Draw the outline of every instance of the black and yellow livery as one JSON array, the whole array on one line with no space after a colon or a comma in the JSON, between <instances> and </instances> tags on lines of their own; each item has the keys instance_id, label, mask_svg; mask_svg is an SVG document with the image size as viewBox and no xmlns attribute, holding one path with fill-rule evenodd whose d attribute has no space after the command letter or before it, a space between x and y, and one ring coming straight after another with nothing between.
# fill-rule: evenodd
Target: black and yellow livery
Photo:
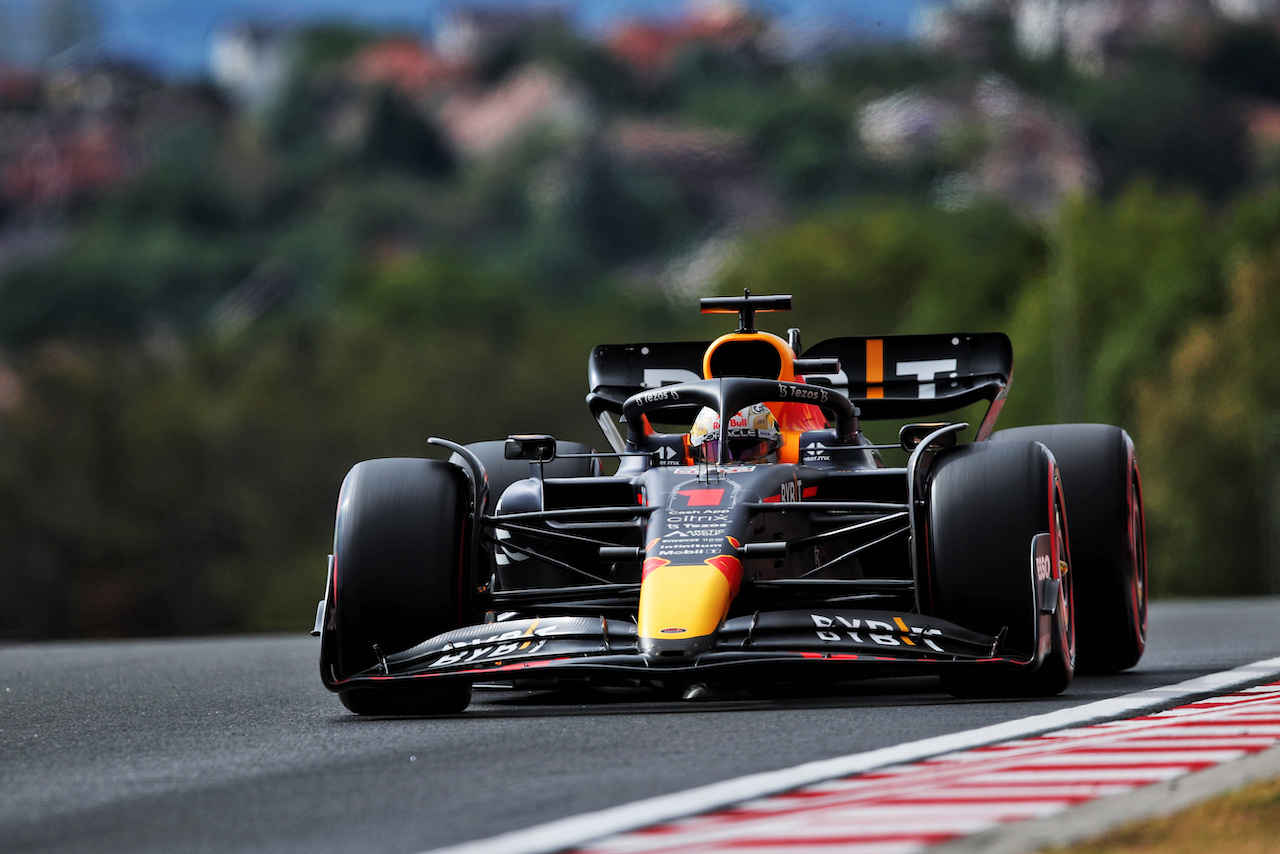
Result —
<instances>
[{"instance_id":1,"label":"black and yellow livery","mask_svg":"<svg viewBox=\"0 0 1280 854\"><path fill-rule=\"evenodd\" d=\"M1033 696L1061 692L1080 665L1114 671L1135 664L1146 642L1146 565L1140 483L1133 445L1122 429L1105 425L1057 425L992 432L1013 372L1010 342L1000 333L831 339L802 351L798 329L783 338L754 328L756 313L789 310L791 297L744 295L703 300L703 312L738 314L738 329L712 341L598 346L590 356L588 405L612 447L608 453L534 434L468 445L428 440L454 452L450 460L389 459L360 462L344 481L325 591L317 616L323 682L358 714L415 714L462 710L474 681L545 685L548 680L748 688L789 681L836 681L899 673L939 673L945 690L960 696ZM751 465L692 458L685 426L705 406L729 415L755 403L769 406L783 436L776 460ZM874 445L861 430L864 419L906 420L894 445ZM985 401L988 410L976 426L925 420ZM602 475L601 460L613 460L617 471Z\"/></svg>"}]
</instances>

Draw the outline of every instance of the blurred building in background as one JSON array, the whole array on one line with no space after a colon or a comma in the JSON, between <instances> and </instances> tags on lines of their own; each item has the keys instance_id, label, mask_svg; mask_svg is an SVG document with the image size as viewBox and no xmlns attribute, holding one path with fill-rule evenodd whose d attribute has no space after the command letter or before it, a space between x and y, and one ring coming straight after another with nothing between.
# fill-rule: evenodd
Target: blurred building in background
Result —
<instances>
[{"instance_id":1,"label":"blurred building in background","mask_svg":"<svg viewBox=\"0 0 1280 854\"><path fill-rule=\"evenodd\" d=\"M287 28L247 22L237 22L215 32L210 39L209 66L213 82L242 108L259 112L270 106L279 94L285 82L293 56L293 32Z\"/></svg>"}]
</instances>

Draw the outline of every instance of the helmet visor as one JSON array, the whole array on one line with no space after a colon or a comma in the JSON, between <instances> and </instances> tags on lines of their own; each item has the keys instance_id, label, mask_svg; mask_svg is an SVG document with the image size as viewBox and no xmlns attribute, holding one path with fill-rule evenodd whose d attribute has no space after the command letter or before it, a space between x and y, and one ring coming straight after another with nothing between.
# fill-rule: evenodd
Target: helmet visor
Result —
<instances>
[{"instance_id":1,"label":"helmet visor","mask_svg":"<svg viewBox=\"0 0 1280 854\"><path fill-rule=\"evenodd\" d=\"M775 449L775 442L757 437L731 437L726 440L727 454L722 461L751 463L765 460ZM707 462L722 462L720 454L720 439L708 438L700 447L703 460Z\"/></svg>"}]
</instances>

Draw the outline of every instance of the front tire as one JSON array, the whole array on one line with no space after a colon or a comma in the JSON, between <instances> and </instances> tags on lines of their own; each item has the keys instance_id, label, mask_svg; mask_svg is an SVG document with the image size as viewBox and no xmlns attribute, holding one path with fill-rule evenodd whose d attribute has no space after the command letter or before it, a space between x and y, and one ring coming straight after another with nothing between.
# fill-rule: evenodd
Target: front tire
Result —
<instances>
[{"instance_id":1,"label":"front tire","mask_svg":"<svg viewBox=\"0 0 1280 854\"><path fill-rule=\"evenodd\" d=\"M461 469L448 463L430 459L397 458L363 461L351 469L342 486L336 520L333 569L321 641L321 675L331 686L377 665L381 655L398 652L445 631L460 627L469 615L465 572L469 485ZM354 713L373 715L449 713L463 710L470 701L469 684L449 682L338 689L341 702Z\"/></svg>"},{"instance_id":2,"label":"front tire","mask_svg":"<svg viewBox=\"0 0 1280 854\"><path fill-rule=\"evenodd\" d=\"M931 473L928 519L929 584L932 614L965 627L991 635L1005 634L1001 649L1031 662L1040 657L1041 638L1048 637L1050 646L1039 664L999 671L943 674L943 687L958 697L1017 697L1057 695L1067 688L1074 673L1075 651L1070 560L1062 493L1053 456L1037 442L999 444L975 443L938 456ZM1059 580L1055 603L1040 602L1040 585L1032 559L1034 538L1047 533L1050 538L1050 564Z\"/></svg>"},{"instance_id":3,"label":"front tire","mask_svg":"<svg viewBox=\"0 0 1280 854\"><path fill-rule=\"evenodd\" d=\"M1133 667L1144 653L1147 629L1147 576L1145 524L1139 473L1133 441L1122 428L1100 424L1037 425L1001 431L991 437L998 442L1039 440L1051 450L1062 472L1064 493L1069 503L1072 553L1076 575L1076 618L1079 629L1079 666L1083 672L1114 673Z\"/></svg>"}]
</instances>

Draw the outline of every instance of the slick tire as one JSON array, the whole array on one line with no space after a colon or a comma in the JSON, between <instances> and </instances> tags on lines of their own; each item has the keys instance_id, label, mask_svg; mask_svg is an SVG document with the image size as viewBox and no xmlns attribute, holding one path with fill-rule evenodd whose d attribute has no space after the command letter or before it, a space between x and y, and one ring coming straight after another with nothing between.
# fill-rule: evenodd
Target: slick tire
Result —
<instances>
[{"instance_id":1,"label":"slick tire","mask_svg":"<svg viewBox=\"0 0 1280 854\"><path fill-rule=\"evenodd\" d=\"M1074 672L1075 652L1070 563L1062 495L1053 457L1044 446L1034 442L970 444L939 455L930 473L928 523L931 608L934 615L990 636L1005 632L1001 652L1033 659L1047 617L1050 647L1039 666L984 671L977 669L943 674L943 688L957 697L1024 697L1056 695L1068 687ZM1035 536L1049 532L1061 578L1056 603L1040 603L1031 547ZM1052 606L1052 616L1043 613Z\"/></svg>"},{"instance_id":2,"label":"slick tire","mask_svg":"<svg viewBox=\"0 0 1280 854\"><path fill-rule=\"evenodd\" d=\"M1052 451L1061 471L1069 523L1075 582L1076 621L1078 636L1078 663L1082 672L1114 673L1136 665L1145 650L1147 627L1147 574L1145 525L1139 472L1133 442L1127 433L1118 427L1100 424L1069 424L1026 427L1000 431L992 436L993 441L1040 441Z\"/></svg>"},{"instance_id":3,"label":"slick tire","mask_svg":"<svg viewBox=\"0 0 1280 854\"><path fill-rule=\"evenodd\" d=\"M460 468L443 461L411 458L365 460L351 469L342 486L336 518L333 571L321 642L321 670L327 680L338 681L373 667L382 655L399 652L433 636L462 626L469 616L465 610L463 580L467 552L469 483ZM470 685L452 682L339 690L341 702L352 712L365 715L426 714L459 712L469 704Z\"/></svg>"},{"instance_id":4,"label":"slick tire","mask_svg":"<svg viewBox=\"0 0 1280 854\"><path fill-rule=\"evenodd\" d=\"M490 512L495 507L504 490L512 483L537 475L539 466L526 460L509 460L504 457L505 440L492 440L473 443L464 446L480 459L488 478ZM559 456L541 467L547 477L576 477L595 476L600 474L599 460L586 458L569 458ZM593 447L580 443L560 440L557 444L557 454L583 454L594 453ZM465 468L467 463L456 453L449 458L452 464Z\"/></svg>"}]
</instances>

